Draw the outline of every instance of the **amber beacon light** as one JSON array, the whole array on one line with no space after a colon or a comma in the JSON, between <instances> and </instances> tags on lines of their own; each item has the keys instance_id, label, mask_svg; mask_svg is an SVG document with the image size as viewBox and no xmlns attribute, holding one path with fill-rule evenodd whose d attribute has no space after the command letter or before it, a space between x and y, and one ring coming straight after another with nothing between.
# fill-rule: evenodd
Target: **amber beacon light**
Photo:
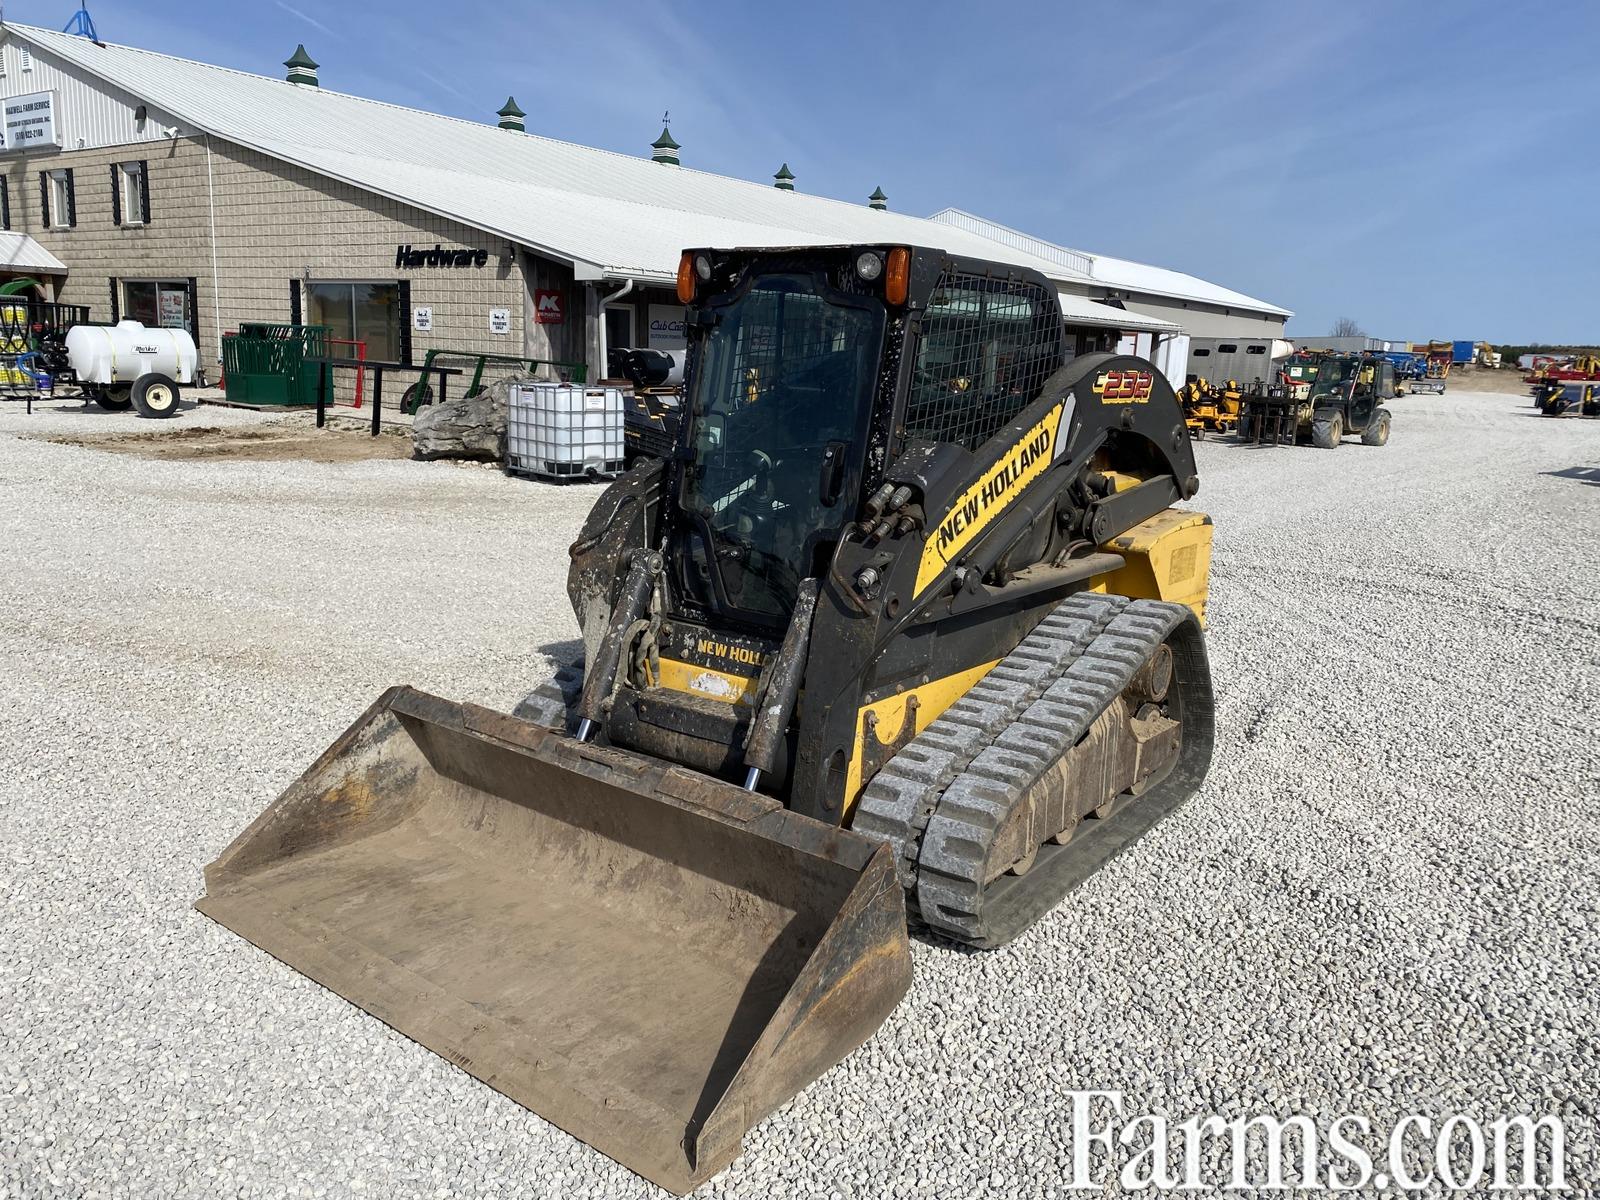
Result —
<instances>
[{"instance_id":1,"label":"amber beacon light","mask_svg":"<svg viewBox=\"0 0 1600 1200\"><path fill-rule=\"evenodd\" d=\"M889 252L885 277L884 292L886 301L891 304L900 305L906 303L908 292L910 251L904 247L896 247Z\"/></svg>"},{"instance_id":2,"label":"amber beacon light","mask_svg":"<svg viewBox=\"0 0 1600 1200\"><path fill-rule=\"evenodd\" d=\"M693 256L691 252L686 251L681 255L676 280L677 296L681 303L688 304L694 300L696 283Z\"/></svg>"}]
</instances>

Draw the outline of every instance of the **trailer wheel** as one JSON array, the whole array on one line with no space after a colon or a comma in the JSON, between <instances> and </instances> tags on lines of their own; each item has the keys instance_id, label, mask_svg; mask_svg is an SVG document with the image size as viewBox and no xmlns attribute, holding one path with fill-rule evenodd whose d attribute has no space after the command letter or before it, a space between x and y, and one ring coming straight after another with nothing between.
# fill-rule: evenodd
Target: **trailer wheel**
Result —
<instances>
[{"instance_id":1,"label":"trailer wheel","mask_svg":"<svg viewBox=\"0 0 1600 1200\"><path fill-rule=\"evenodd\" d=\"M170 377L156 372L141 376L134 382L131 393L132 401L140 416L152 418L166 418L177 414L179 403L179 386Z\"/></svg>"},{"instance_id":2,"label":"trailer wheel","mask_svg":"<svg viewBox=\"0 0 1600 1200\"><path fill-rule=\"evenodd\" d=\"M130 397L131 385L108 385L97 390L94 395L94 399L98 406L107 411L125 411L133 405Z\"/></svg>"},{"instance_id":3,"label":"trailer wheel","mask_svg":"<svg viewBox=\"0 0 1600 1200\"><path fill-rule=\"evenodd\" d=\"M424 380L408 386L402 394L400 405L401 411L406 414L415 416L423 406L433 405L434 399L433 388Z\"/></svg>"}]
</instances>

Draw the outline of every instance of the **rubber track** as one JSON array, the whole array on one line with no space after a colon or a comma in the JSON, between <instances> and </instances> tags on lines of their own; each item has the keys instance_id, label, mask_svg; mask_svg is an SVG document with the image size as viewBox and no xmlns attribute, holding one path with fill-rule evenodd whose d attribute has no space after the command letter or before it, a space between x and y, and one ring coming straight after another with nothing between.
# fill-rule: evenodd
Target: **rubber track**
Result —
<instances>
[{"instance_id":1,"label":"rubber track","mask_svg":"<svg viewBox=\"0 0 1600 1200\"><path fill-rule=\"evenodd\" d=\"M918 898L918 860L925 831L941 796L1085 651L1106 626L1134 602L1125 597L1084 592L1068 597L1029 633L1014 650L885 764L867 785L854 811L851 829L888 842L895 848L897 872L910 904Z\"/></svg>"},{"instance_id":2,"label":"rubber track","mask_svg":"<svg viewBox=\"0 0 1600 1200\"><path fill-rule=\"evenodd\" d=\"M1067 867L1075 879L1085 873L1062 861L1080 855L1098 866L1115 849L1085 841L1045 847L1033 874L984 882L989 848L1006 818L1023 799L1026 791L1081 739L1097 716L1121 694L1142 666L1169 635L1192 616L1186 606L1138 599L1124 607L1009 726L1000 731L942 791L918 848L916 890L921 919L930 926L963 941L990 946L1011 939L1057 901L1059 894L1029 902L1028 891L1050 888L1045 879ZM1001 888L1018 893L1004 917L984 912ZM1095 839L1132 815L1136 805L1083 831Z\"/></svg>"},{"instance_id":3,"label":"rubber track","mask_svg":"<svg viewBox=\"0 0 1600 1200\"><path fill-rule=\"evenodd\" d=\"M570 734L576 731L578 721L577 706L582 691L584 666L580 664L560 666L551 680L528 694L513 710L513 715L536 724Z\"/></svg>"}]
</instances>

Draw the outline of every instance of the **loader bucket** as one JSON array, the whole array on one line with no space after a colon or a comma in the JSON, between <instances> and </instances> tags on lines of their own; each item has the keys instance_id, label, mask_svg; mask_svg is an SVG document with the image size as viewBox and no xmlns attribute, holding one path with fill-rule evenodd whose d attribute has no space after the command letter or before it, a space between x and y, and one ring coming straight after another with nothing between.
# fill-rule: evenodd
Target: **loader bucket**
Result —
<instances>
[{"instance_id":1,"label":"loader bucket","mask_svg":"<svg viewBox=\"0 0 1600 1200\"><path fill-rule=\"evenodd\" d=\"M911 979L903 900L887 846L790 812L773 800L641 755L582 743L503 714L397 687L389 691L207 868L199 910L637 1173L681 1194L734 1160L745 1131L868 1038L900 1000Z\"/></svg>"}]
</instances>

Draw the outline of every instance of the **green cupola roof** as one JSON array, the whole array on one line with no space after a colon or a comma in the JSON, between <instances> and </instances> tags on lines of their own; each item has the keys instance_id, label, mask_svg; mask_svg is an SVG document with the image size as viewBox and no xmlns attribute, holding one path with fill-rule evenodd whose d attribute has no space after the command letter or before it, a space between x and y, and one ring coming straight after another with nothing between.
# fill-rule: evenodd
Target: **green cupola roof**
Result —
<instances>
[{"instance_id":1,"label":"green cupola roof","mask_svg":"<svg viewBox=\"0 0 1600 1200\"><path fill-rule=\"evenodd\" d=\"M680 145L672 136L669 129L670 119L670 112L663 112L663 128L658 138L652 144L652 160L666 165L679 165L679 155Z\"/></svg>"},{"instance_id":2,"label":"green cupola roof","mask_svg":"<svg viewBox=\"0 0 1600 1200\"><path fill-rule=\"evenodd\" d=\"M286 78L288 82L318 87L318 78L316 72L319 65L308 55L303 44L297 44L294 54L284 62L287 72Z\"/></svg>"},{"instance_id":3,"label":"green cupola roof","mask_svg":"<svg viewBox=\"0 0 1600 1200\"><path fill-rule=\"evenodd\" d=\"M522 118L526 115L517 104L513 96L508 96L506 103L497 113L500 119L498 123L499 128L515 131L525 131Z\"/></svg>"}]
</instances>

